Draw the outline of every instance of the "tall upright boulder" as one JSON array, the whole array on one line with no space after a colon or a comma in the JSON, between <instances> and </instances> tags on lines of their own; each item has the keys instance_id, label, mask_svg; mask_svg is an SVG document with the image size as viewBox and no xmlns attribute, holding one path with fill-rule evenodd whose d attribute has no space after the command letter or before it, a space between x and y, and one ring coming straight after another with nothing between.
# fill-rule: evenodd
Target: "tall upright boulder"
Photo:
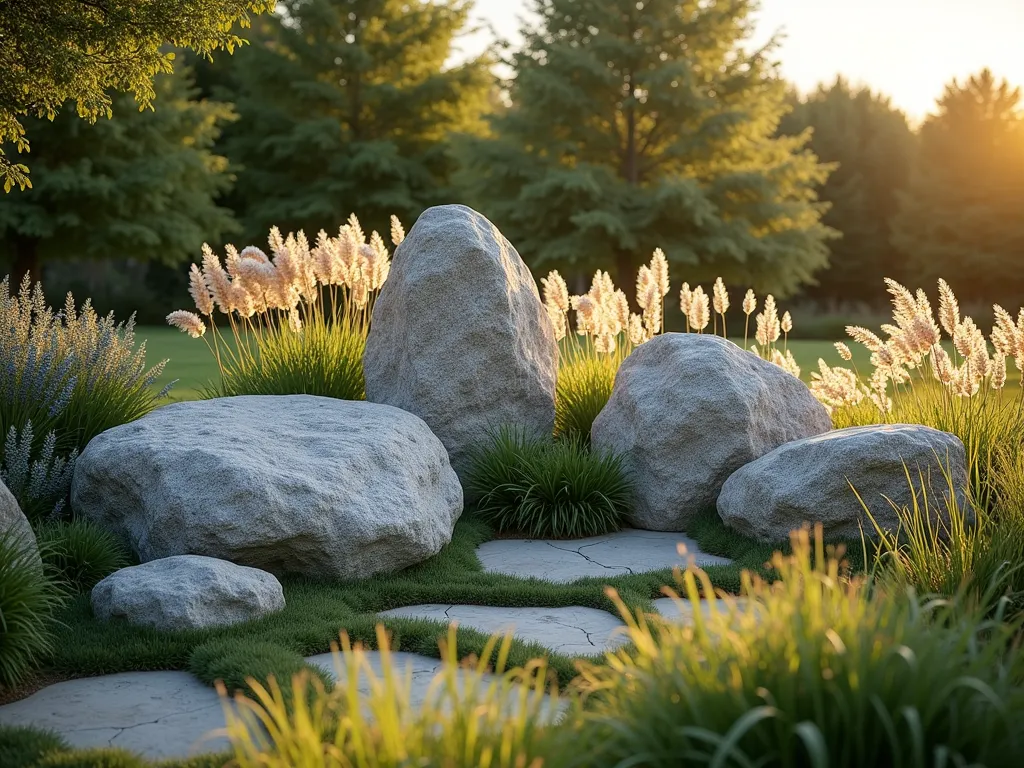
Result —
<instances>
[{"instance_id":1,"label":"tall upright boulder","mask_svg":"<svg viewBox=\"0 0 1024 768\"><path fill-rule=\"evenodd\" d=\"M530 434L550 435L553 429L557 352L553 331L532 275L512 245L486 217L463 205L444 205L425 210L396 251L389 277L376 301L364 361L367 400L396 406L422 418L447 447L453 468L462 478L470 465L472 449L500 426L512 426Z\"/></svg>"},{"instance_id":2,"label":"tall upright boulder","mask_svg":"<svg viewBox=\"0 0 1024 768\"><path fill-rule=\"evenodd\" d=\"M31 526L13 495L4 483L0 480L0 537L17 545L24 554L27 560L41 569L42 563L39 553L37 541Z\"/></svg>"},{"instance_id":3,"label":"tall upright boulder","mask_svg":"<svg viewBox=\"0 0 1024 768\"><path fill-rule=\"evenodd\" d=\"M610 400L592 425L592 447L618 454L635 493L630 522L637 528L684 532L694 516L715 511L717 498L727 478L742 466L789 441L820 434L832 428L829 415L801 380L727 340L712 335L667 333L645 343L632 352L619 368Z\"/></svg>"}]
</instances>

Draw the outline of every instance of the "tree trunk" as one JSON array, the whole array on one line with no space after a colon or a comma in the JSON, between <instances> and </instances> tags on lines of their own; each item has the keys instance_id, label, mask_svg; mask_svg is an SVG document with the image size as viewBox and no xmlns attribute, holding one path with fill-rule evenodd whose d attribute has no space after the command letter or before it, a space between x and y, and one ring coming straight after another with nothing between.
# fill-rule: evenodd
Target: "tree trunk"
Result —
<instances>
[{"instance_id":1,"label":"tree trunk","mask_svg":"<svg viewBox=\"0 0 1024 768\"><path fill-rule=\"evenodd\" d=\"M19 236L14 237L14 261L11 269L9 290L12 294L17 292L25 275L28 275L33 284L39 281L41 277L41 266L38 254L38 239Z\"/></svg>"}]
</instances>

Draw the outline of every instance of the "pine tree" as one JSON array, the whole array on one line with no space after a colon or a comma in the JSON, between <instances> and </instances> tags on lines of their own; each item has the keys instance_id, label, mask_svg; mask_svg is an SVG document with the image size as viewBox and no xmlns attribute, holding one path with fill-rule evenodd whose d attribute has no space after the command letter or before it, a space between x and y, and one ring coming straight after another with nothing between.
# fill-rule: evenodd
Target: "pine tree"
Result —
<instances>
[{"instance_id":1,"label":"pine tree","mask_svg":"<svg viewBox=\"0 0 1024 768\"><path fill-rule=\"evenodd\" d=\"M1024 159L1024 118L1021 89L998 80L988 69L960 84L955 80L946 87L935 114L928 117L921 128L919 160L909 188L900 195L900 211L894 223L893 243L904 253L916 277L922 281L945 277L962 300L983 302L1004 301L1012 307L1020 306L1024 287Z\"/></svg>"},{"instance_id":2,"label":"pine tree","mask_svg":"<svg viewBox=\"0 0 1024 768\"><path fill-rule=\"evenodd\" d=\"M470 6L466 0L289 0L278 17L261 19L254 44L230 60L231 94L241 118L226 135L225 153L243 168L232 203L239 212L249 238L263 239L272 224L288 230L303 229L312 236L321 228L334 229L354 210L366 226L384 231L392 212L409 221L428 205L452 200L449 186L453 163L449 147L456 132L480 130L492 82L486 59L476 59L446 69L457 36L465 26Z\"/></svg>"},{"instance_id":3,"label":"pine tree","mask_svg":"<svg viewBox=\"0 0 1024 768\"><path fill-rule=\"evenodd\" d=\"M191 74L184 69L155 78L155 109L140 112L129 95L114 97L115 118L90 124L77 118L73 110L64 110L52 121L37 118L26 121L33 134L33 188L0 197L0 260L13 261L13 286L27 273L38 280L41 263L67 258L152 260L172 264L194 257L205 240L214 240L237 226L228 210L217 205L214 199L231 185L226 159L210 151L225 121L233 117L229 105L192 99Z\"/></svg>"},{"instance_id":4,"label":"pine tree","mask_svg":"<svg viewBox=\"0 0 1024 768\"><path fill-rule=\"evenodd\" d=\"M828 172L804 146L806 138L774 135L785 108L785 87L771 60L771 48L749 51L744 47L751 31L752 0L666 2L661 0L533 0L540 26L524 29L524 46L511 57L516 77L508 84L511 108L493 121L494 138L471 142L466 150L475 178L475 199L536 269L561 268L579 273L597 268L615 270L622 285L632 284L637 266L660 246L690 281L722 278L783 294L793 291L825 265L828 230L819 221L825 207L816 203L815 188Z\"/></svg>"},{"instance_id":5,"label":"pine tree","mask_svg":"<svg viewBox=\"0 0 1024 768\"><path fill-rule=\"evenodd\" d=\"M854 89L840 77L832 85L820 87L806 98L797 101L792 112L782 120L779 133L798 136L809 128L813 129L809 147L822 161L833 163L835 168L819 191L820 198L831 206L822 221L842 234L842 238L830 242L829 268L815 275L818 285L805 289L804 294L829 301L871 301L879 297L883 277L905 278L898 252L890 243L890 224L897 211L897 193L907 186L916 148L916 139L903 113L893 107L889 99L866 88Z\"/></svg>"},{"instance_id":6,"label":"pine tree","mask_svg":"<svg viewBox=\"0 0 1024 768\"><path fill-rule=\"evenodd\" d=\"M100 116L111 117L111 90L133 93L140 106L148 107L156 94L151 81L157 74L171 72L174 53L166 47L170 44L195 51L204 57L221 48L229 51L244 41L233 31L233 25L248 26L249 14L273 11L275 0L17 0L0 0L0 176L6 193L16 184L22 189L31 186L27 165L10 160L11 148L19 153L29 151L29 139L35 134L20 119L25 116L53 119L60 108L93 122Z\"/></svg>"}]
</instances>

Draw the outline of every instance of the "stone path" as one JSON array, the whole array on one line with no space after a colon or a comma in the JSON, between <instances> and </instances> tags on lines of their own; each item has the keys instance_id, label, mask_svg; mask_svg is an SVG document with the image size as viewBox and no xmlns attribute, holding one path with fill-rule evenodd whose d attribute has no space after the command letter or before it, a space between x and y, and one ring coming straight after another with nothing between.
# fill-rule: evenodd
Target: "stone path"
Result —
<instances>
[{"instance_id":1,"label":"stone path","mask_svg":"<svg viewBox=\"0 0 1024 768\"><path fill-rule=\"evenodd\" d=\"M476 629L489 635L513 630L515 636L526 642L532 642L556 652L570 656L601 654L622 644L625 640L621 630L623 623L611 613L601 610L583 607L544 608L523 607L517 608L482 606L426 604L399 608L381 613L382 617L422 618L445 622L457 622L460 626Z\"/></svg>"},{"instance_id":2,"label":"stone path","mask_svg":"<svg viewBox=\"0 0 1024 768\"><path fill-rule=\"evenodd\" d=\"M686 565L686 559L677 552L680 544L686 547L687 554L700 566L730 563L728 559L701 552L695 541L681 534L627 529L615 533L573 541L500 539L487 542L478 547L477 554L485 571L562 583L586 577L606 578L613 575L623 575Z\"/></svg>"},{"instance_id":3,"label":"stone path","mask_svg":"<svg viewBox=\"0 0 1024 768\"><path fill-rule=\"evenodd\" d=\"M63 735L72 746L119 746L155 759L226 750L227 741L215 732L226 724L222 705L215 691L184 671L127 672L54 684L22 700L0 707L0 723L50 728ZM477 551L485 570L557 582L647 571L686 564L676 549L682 543L700 566L729 562L701 552L692 541L678 534L628 530L615 534L573 541L499 540L484 543ZM583 607L543 608L428 604L387 610L382 616L450 621L490 634L511 630L521 639L569 656L597 655L625 643L621 620L609 612ZM424 703L430 683L443 667L441 660L397 651L391 655L400 671L411 668L413 704ZM692 616L693 607L665 598L654 601L657 610L668 618L685 621ZM307 658L336 678L348 676L345 668L336 669L334 657L328 653ZM382 671L380 654L370 651L366 657L378 677ZM361 693L368 694L369 685L364 678L360 686Z\"/></svg>"}]
</instances>

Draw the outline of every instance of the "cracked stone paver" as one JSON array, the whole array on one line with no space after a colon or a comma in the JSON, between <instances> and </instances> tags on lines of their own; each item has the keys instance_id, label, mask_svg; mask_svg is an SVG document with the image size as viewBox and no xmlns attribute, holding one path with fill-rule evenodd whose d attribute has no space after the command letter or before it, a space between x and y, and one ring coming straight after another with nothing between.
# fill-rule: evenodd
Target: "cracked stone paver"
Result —
<instances>
[{"instance_id":1,"label":"cracked stone paver","mask_svg":"<svg viewBox=\"0 0 1024 768\"><path fill-rule=\"evenodd\" d=\"M600 654L625 642L622 620L604 610L582 607L542 608L530 607L502 607L467 605L427 604L403 607L380 613L381 617L396 617L417 618L456 622L461 626L475 629L488 634L502 633L511 630L517 638L527 642L535 642L556 652L571 656Z\"/></svg>"},{"instance_id":2,"label":"cracked stone paver","mask_svg":"<svg viewBox=\"0 0 1024 768\"><path fill-rule=\"evenodd\" d=\"M568 582L585 577L599 577L635 573L686 565L686 560L678 554L678 545L683 544L698 566L728 564L731 560L702 552L693 540L680 533L661 532L626 529L612 534L570 541L562 540L500 539L485 542L476 551L485 571L524 577L533 577L553 582Z\"/></svg>"},{"instance_id":3,"label":"cracked stone paver","mask_svg":"<svg viewBox=\"0 0 1024 768\"><path fill-rule=\"evenodd\" d=\"M221 704L215 690L185 671L147 671L120 673L98 677L69 680L49 686L22 700L0 707L0 723L48 728L60 733L75 747L117 746L137 751L151 758L173 757L223 750L228 746L225 738L206 738L211 731L224 727L225 721Z\"/></svg>"}]
</instances>

